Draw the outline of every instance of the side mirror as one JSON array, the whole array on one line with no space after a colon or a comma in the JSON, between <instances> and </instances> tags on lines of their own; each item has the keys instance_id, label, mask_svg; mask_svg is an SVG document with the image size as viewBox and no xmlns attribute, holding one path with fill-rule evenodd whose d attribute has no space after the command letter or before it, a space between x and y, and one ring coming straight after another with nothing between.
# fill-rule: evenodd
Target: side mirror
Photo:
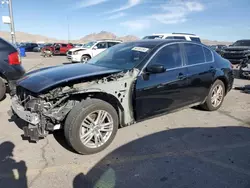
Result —
<instances>
[{"instance_id":1,"label":"side mirror","mask_svg":"<svg viewBox=\"0 0 250 188\"><path fill-rule=\"evenodd\" d=\"M98 49L96 45L95 47L94 45L93 50L97 50Z\"/></svg>"},{"instance_id":2,"label":"side mirror","mask_svg":"<svg viewBox=\"0 0 250 188\"><path fill-rule=\"evenodd\" d=\"M159 64L153 64L155 65L151 65L146 68L146 71L150 73L161 73L165 72L166 69L165 69L163 65Z\"/></svg>"}]
</instances>

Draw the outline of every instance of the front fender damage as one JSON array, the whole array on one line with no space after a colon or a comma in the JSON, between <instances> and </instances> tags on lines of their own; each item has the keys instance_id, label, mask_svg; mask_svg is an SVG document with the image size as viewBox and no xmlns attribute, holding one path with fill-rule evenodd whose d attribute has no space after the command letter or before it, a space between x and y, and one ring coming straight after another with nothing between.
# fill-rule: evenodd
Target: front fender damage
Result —
<instances>
[{"instance_id":1,"label":"front fender damage","mask_svg":"<svg viewBox=\"0 0 250 188\"><path fill-rule=\"evenodd\" d=\"M40 112L41 118L46 120L45 130L53 130L60 127L57 125L62 123L67 115L76 104L85 99L90 97L94 97L96 93L99 93L111 95L117 99L122 108L123 124L128 125L134 122L133 105L132 103L133 101L132 97L134 88L134 84L139 73L139 69L135 69L125 72L121 72L117 74L113 74L106 77L100 79L96 79L86 82L71 84L67 85L63 87L59 87L52 90L45 94L39 96L42 100L46 102L43 108Z\"/></svg>"}]
</instances>

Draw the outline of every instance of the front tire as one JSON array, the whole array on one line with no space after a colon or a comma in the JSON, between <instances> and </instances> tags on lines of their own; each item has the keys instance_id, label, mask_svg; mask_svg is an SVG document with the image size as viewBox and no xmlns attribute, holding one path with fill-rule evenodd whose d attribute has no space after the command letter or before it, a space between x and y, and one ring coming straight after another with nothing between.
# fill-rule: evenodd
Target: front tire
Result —
<instances>
[{"instance_id":1,"label":"front tire","mask_svg":"<svg viewBox=\"0 0 250 188\"><path fill-rule=\"evenodd\" d=\"M66 139L70 146L76 151L81 154L92 154L97 153L103 150L110 145L114 138L117 132L118 128L118 116L116 111L112 105L102 100L96 99L87 99L80 103L75 106L71 111L66 119L65 124L64 131Z\"/></svg>"},{"instance_id":2,"label":"front tire","mask_svg":"<svg viewBox=\"0 0 250 188\"><path fill-rule=\"evenodd\" d=\"M81 58L81 63L87 63L91 58L87 55L83 55Z\"/></svg>"},{"instance_id":3,"label":"front tire","mask_svg":"<svg viewBox=\"0 0 250 188\"><path fill-rule=\"evenodd\" d=\"M209 93L205 102L203 105L201 105L202 108L208 111L213 111L218 110L221 106L224 100L225 94L225 87L224 83L220 80L216 80L210 89Z\"/></svg>"},{"instance_id":4,"label":"front tire","mask_svg":"<svg viewBox=\"0 0 250 188\"><path fill-rule=\"evenodd\" d=\"M5 97L6 93L6 85L1 77L0 78L0 101Z\"/></svg>"}]
</instances>

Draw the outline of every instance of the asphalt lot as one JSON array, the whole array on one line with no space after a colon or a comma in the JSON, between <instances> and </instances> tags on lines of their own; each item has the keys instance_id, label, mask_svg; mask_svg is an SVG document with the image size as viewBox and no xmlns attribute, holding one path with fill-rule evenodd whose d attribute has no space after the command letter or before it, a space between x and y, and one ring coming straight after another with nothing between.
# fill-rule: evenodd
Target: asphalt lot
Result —
<instances>
[{"instance_id":1,"label":"asphalt lot","mask_svg":"<svg viewBox=\"0 0 250 188\"><path fill-rule=\"evenodd\" d=\"M0 102L0 188L21 188L29 187L36 188L67 187L71 188L104 187L141 187L145 188L149 187L206 188L250 188L250 94L244 93L238 90L232 90L226 97L223 105L219 111L213 112L202 111L194 108L187 109L120 129L114 141L105 151L89 156L84 156L74 153L65 143L62 132L57 132L53 134L35 144L22 139L21 121L17 119L10 119L7 113L10 106L10 100L8 96L5 100ZM28 53L27 57L23 58L23 64L27 70L66 63L66 56L47 58L41 58L38 54ZM235 86L250 85L250 81L235 79Z\"/></svg>"}]
</instances>

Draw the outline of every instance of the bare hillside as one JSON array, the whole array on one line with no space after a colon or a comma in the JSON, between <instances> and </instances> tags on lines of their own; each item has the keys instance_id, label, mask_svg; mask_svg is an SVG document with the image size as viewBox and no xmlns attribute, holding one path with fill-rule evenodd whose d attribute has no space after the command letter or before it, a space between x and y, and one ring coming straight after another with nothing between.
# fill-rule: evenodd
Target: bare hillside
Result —
<instances>
[{"instance_id":1,"label":"bare hillside","mask_svg":"<svg viewBox=\"0 0 250 188\"><path fill-rule=\"evenodd\" d=\"M139 38L133 35L122 36L118 36L113 33L105 31L102 31L98 33L92 33L83 37L78 40L72 40L69 42L76 43L82 43L94 40L107 39L116 39L124 41L131 41L138 40ZM67 42L67 40L61 40L54 38L50 38L45 36L32 34L21 32L16 32L16 36L17 42L43 42ZM201 39L204 44L210 45L219 44L223 44L227 45L231 44L231 42L219 41L213 40L215 41L205 39ZM10 41L10 34L11 33L7 32L0 31L0 37Z\"/></svg>"}]
</instances>

